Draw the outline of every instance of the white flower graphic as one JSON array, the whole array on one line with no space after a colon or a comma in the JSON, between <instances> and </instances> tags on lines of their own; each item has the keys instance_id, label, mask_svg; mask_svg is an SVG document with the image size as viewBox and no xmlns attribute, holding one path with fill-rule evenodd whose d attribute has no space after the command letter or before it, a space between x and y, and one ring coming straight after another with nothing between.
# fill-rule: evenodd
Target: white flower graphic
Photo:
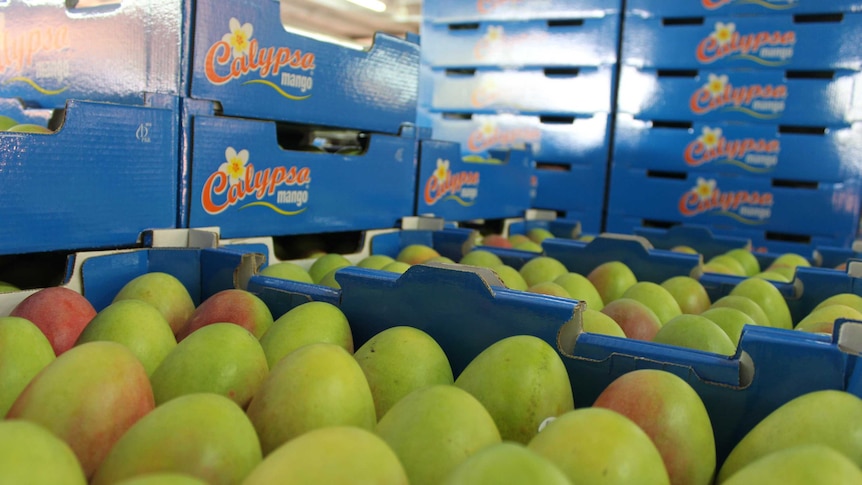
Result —
<instances>
[{"instance_id":1,"label":"white flower graphic","mask_svg":"<svg viewBox=\"0 0 862 485\"><path fill-rule=\"evenodd\" d=\"M710 73L708 76L708 82L704 85L703 89L710 93L713 98L720 96L724 92L725 88L729 82L728 75L724 74L718 75Z\"/></svg>"},{"instance_id":2,"label":"white flower graphic","mask_svg":"<svg viewBox=\"0 0 862 485\"><path fill-rule=\"evenodd\" d=\"M711 129L710 127L704 127L701 135L698 139L699 142L703 144L706 148L711 149L716 147L722 137L722 129L720 128Z\"/></svg>"},{"instance_id":3,"label":"white flower graphic","mask_svg":"<svg viewBox=\"0 0 862 485\"><path fill-rule=\"evenodd\" d=\"M449 172L449 161L438 158L437 163L437 167L434 172L434 176L438 181L439 183L443 183L447 179Z\"/></svg>"},{"instance_id":4,"label":"white flower graphic","mask_svg":"<svg viewBox=\"0 0 862 485\"><path fill-rule=\"evenodd\" d=\"M246 163L248 162L249 154L248 150L242 150L238 152L232 147L228 147L225 151L226 162L220 165L219 171L227 174L229 179L229 184L232 185L242 180L245 180L246 168Z\"/></svg>"},{"instance_id":5,"label":"white flower graphic","mask_svg":"<svg viewBox=\"0 0 862 485\"><path fill-rule=\"evenodd\" d=\"M482 120L479 130L483 135L488 136L495 134L497 130L496 125L492 120L487 119L483 121Z\"/></svg>"},{"instance_id":6,"label":"white flower graphic","mask_svg":"<svg viewBox=\"0 0 862 485\"><path fill-rule=\"evenodd\" d=\"M253 32L253 27L250 23L240 24L239 20L235 18L231 18L229 22L230 33L224 35L222 41L226 42L231 46L233 58L243 57L249 53L250 42Z\"/></svg>"},{"instance_id":7,"label":"white flower graphic","mask_svg":"<svg viewBox=\"0 0 862 485\"><path fill-rule=\"evenodd\" d=\"M504 31L503 26L489 26L484 37L485 40L489 42L494 42L502 40L504 35Z\"/></svg>"},{"instance_id":8,"label":"white flower graphic","mask_svg":"<svg viewBox=\"0 0 862 485\"><path fill-rule=\"evenodd\" d=\"M730 22L726 24L721 22L716 22L715 26L715 30L710 35L710 37L714 38L720 46L726 45L729 41L730 42L735 32L735 23Z\"/></svg>"},{"instance_id":9,"label":"white flower graphic","mask_svg":"<svg viewBox=\"0 0 862 485\"><path fill-rule=\"evenodd\" d=\"M715 189L716 181L712 179L707 180L698 176L696 186L692 188L692 192L696 193L700 200L708 200L712 195Z\"/></svg>"}]
</instances>

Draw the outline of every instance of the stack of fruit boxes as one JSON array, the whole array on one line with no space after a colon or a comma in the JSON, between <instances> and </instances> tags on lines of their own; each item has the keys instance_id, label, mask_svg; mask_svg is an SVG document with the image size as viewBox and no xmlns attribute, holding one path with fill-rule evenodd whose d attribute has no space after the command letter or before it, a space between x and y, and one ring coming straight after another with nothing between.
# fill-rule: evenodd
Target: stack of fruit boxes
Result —
<instances>
[{"instance_id":1,"label":"stack of fruit boxes","mask_svg":"<svg viewBox=\"0 0 862 485\"><path fill-rule=\"evenodd\" d=\"M184 101L181 172L182 192L181 228L219 227L221 238L230 239L394 228L402 217L412 215L415 191L417 135L414 127L418 87L419 46L413 42L378 33L370 50L358 50L287 31L280 21L280 2L243 0L224 5L200 1L194 6L187 97ZM334 152L315 144L315 140L349 135L362 148Z\"/></svg>"},{"instance_id":2,"label":"stack of fruit boxes","mask_svg":"<svg viewBox=\"0 0 862 485\"><path fill-rule=\"evenodd\" d=\"M131 0L102 7L84 8L70 7L62 0L34 2L10 0L0 7L0 111L8 125L25 124L30 127L0 132L0 212L4 233L0 241L0 255L135 246L146 229L176 228L178 208L179 99L181 94L182 18L178 3Z\"/></svg>"},{"instance_id":3,"label":"stack of fruit boxes","mask_svg":"<svg viewBox=\"0 0 862 485\"><path fill-rule=\"evenodd\" d=\"M643 226L666 227L678 224L703 224L717 233L750 238L757 250L810 252L817 245L848 246L857 232L859 214L862 130L858 85L862 57L857 47L862 18L856 11L860 2L775 1L765 2L634 0L627 3L621 47L621 68L606 226L609 231L629 233Z\"/></svg>"},{"instance_id":4,"label":"stack of fruit boxes","mask_svg":"<svg viewBox=\"0 0 862 485\"><path fill-rule=\"evenodd\" d=\"M459 142L464 160L487 161L490 149L531 148L535 166L531 174L532 208L553 210L566 218L581 220L584 231L597 231L601 224L609 145L608 138L619 44L620 3L591 0L545 0L532 2L476 2L448 1L426 2L423 12L419 108L418 126L431 128L435 139Z\"/></svg>"}]
</instances>

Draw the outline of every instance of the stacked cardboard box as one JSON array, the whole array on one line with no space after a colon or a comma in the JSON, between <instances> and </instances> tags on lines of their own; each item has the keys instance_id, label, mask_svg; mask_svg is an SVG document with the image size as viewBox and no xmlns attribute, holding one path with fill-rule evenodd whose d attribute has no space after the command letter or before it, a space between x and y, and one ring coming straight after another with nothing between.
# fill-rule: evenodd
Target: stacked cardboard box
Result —
<instances>
[{"instance_id":1,"label":"stacked cardboard box","mask_svg":"<svg viewBox=\"0 0 862 485\"><path fill-rule=\"evenodd\" d=\"M424 7L421 35L422 50L418 125L432 128L434 138L461 143L462 156L467 160L494 161L488 149L529 148L535 161L531 180L534 190L531 204L533 208L551 210L570 219L580 220L585 231L596 232L601 226L607 168L610 114L613 104L619 33L620 3L579 0L549 0L536 2L428 2Z\"/></svg>"},{"instance_id":2,"label":"stacked cardboard box","mask_svg":"<svg viewBox=\"0 0 862 485\"><path fill-rule=\"evenodd\" d=\"M818 245L848 246L856 234L859 221L862 130L858 85L862 58L854 40L862 26L862 16L854 12L859 2L741 2L637 0L628 2L623 31L620 80L606 227L610 231L631 232L641 227L667 227L679 224L703 224L717 233L749 238L759 250L809 252Z\"/></svg>"}]
</instances>

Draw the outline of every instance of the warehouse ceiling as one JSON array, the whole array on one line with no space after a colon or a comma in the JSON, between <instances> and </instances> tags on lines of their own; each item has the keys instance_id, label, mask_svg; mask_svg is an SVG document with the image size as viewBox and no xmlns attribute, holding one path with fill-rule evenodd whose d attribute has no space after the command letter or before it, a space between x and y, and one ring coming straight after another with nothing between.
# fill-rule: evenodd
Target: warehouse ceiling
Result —
<instances>
[{"instance_id":1,"label":"warehouse ceiling","mask_svg":"<svg viewBox=\"0 0 862 485\"><path fill-rule=\"evenodd\" d=\"M299 32L320 34L339 41L355 45L364 46L370 45L375 32L384 32L400 36L408 32L418 33L421 10L421 0L281 0L281 15L283 24L288 28ZM367 7L359 6L366 3Z\"/></svg>"}]
</instances>

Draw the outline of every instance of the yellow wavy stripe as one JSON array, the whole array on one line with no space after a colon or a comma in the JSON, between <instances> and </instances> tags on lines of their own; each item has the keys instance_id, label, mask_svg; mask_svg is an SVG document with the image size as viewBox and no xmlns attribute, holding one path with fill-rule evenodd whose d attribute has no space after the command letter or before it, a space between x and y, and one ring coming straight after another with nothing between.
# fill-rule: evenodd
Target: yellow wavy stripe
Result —
<instances>
[{"instance_id":1,"label":"yellow wavy stripe","mask_svg":"<svg viewBox=\"0 0 862 485\"><path fill-rule=\"evenodd\" d=\"M763 0L740 0L739 4L753 4L761 6L768 9L777 10L783 10L795 7L793 5L776 5Z\"/></svg>"},{"instance_id":2,"label":"yellow wavy stripe","mask_svg":"<svg viewBox=\"0 0 862 485\"><path fill-rule=\"evenodd\" d=\"M754 173L766 173L771 171L771 169L766 167L760 168L754 167L743 162L735 159L725 159L727 160L722 160L716 163L723 164L728 164L737 166L749 172Z\"/></svg>"},{"instance_id":3,"label":"yellow wavy stripe","mask_svg":"<svg viewBox=\"0 0 862 485\"><path fill-rule=\"evenodd\" d=\"M720 215L726 216L744 224L751 225L760 225L765 223L767 221L756 221L749 219L747 219L739 215L739 214L727 211L716 211L715 214Z\"/></svg>"},{"instance_id":4,"label":"yellow wavy stripe","mask_svg":"<svg viewBox=\"0 0 862 485\"><path fill-rule=\"evenodd\" d=\"M254 206L263 206L268 208L282 215L290 216L297 215L305 211L308 207L295 211L286 211L279 208L272 203L260 201L256 201L243 206L239 207L239 210Z\"/></svg>"},{"instance_id":5,"label":"yellow wavy stripe","mask_svg":"<svg viewBox=\"0 0 862 485\"><path fill-rule=\"evenodd\" d=\"M764 66L773 67L781 66L786 64L790 61L786 60L782 61L770 61L763 59L759 57L748 54L740 54L735 56L731 56L730 59L742 59L749 60Z\"/></svg>"},{"instance_id":6,"label":"yellow wavy stripe","mask_svg":"<svg viewBox=\"0 0 862 485\"><path fill-rule=\"evenodd\" d=\"M310 94L305 96L297 96L289 94L282 90L279 86L275 84L270 81L264 80L250 80L243 83L244 84L253 84L251 83L263 84L271 87L281 95L286 98L297 101L301 101L310 98L311 96Z\"/></svg>"},{"instance_id":7,"label":"yellow wavy stripe","mask_svg":"<svg viewBox=\"0 0 862 485\"><path fill-rule=\"evenodd\" d=\"M475 201L469 202L464 201L464 200L457 196L453 195L449 195L449 196L443 198L444 202L446 200L453 200L457 202L459 204L465 207L469 207L475 204Z\"/></svg>"},{"instance_id":8,"label":"yellow wavy stripe","mask_svg":"<svg viewBox=\"0 0 862 485\"><path fill-rule=\"evenodd\" d=\"M18 76L10 78L3 84L9 84L15 82L23 82L29 85L39 92L46 95L54 95L59 94L67 90L69 87L64 87L59 89L53 90L48 89L44 88L39 85L33 80L27 77L21 76Z\"/></svg>"},{"instance_id":9,"label":"yellow wavy stripe","mask_svg":"<svg viewBox=\"0 0 862 485\"><path fill-rule=\"evenodd\" d=\"M759 113L755 111L748 108L742 107L734 107L730 108L725 108L724 111L738 111L758 119L775 119L781 116L781 114L777 113L770 115Z\"/></svg>"}]
</instances>

